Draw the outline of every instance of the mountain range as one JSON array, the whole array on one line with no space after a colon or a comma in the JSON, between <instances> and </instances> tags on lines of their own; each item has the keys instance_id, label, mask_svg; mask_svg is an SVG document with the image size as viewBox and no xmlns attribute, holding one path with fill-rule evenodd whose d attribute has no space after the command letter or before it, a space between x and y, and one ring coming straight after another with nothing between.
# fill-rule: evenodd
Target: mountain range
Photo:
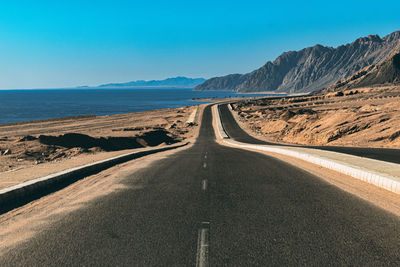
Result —
<instances>
[{"instance_id":1,"label":"mountain range","mask_svg":"<svg viewBox=\"0 0 400 267\"><path fill-rule=\"evenodd\" d=\"M152 80L148 81L140 80L123 83L114 83L104 84L97 87L100 87L116 88L125 87L184 87L193 88L200 84L204 82L206 80L203 78L194 78L180 77L176 77L174 78L169 78L162 80Z\"/></svg>"},{"instance_id":2,"label":"mountain range","mask_svg":"<svg viewBox=\"0 0 400 267\"><path fill-rule=\"evenodd\" d=\"M339 46L336 48L317 45L303 49L299 51L290 51L282 54L272 62L268 61L264 66L252 72L245 74L233 74L225 76L212 78L197 86L195 90L229 90L239 92L262 92L271 91L292 93L317 91L327 87L369 66L376 66L386 59L400 43L400 31L396 31L382 38L377 35L370 35L366 37L362 37L351 43Z\"/></svg>"}]
</instances>

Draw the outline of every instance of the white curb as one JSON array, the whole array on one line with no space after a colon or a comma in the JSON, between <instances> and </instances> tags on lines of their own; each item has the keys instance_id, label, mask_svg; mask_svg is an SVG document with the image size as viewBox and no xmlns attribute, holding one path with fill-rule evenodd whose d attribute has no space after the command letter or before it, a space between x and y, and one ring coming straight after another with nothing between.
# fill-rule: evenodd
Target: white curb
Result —
<instances>
[{"instance_id":1,"label":"white curb","mask_svg":"<svg viewBox=\"0 0 400 267\"><path fill-rule=\"evenodd\" d=\"M116 165L144 156L185 146L190 143L186 143L173 146L150 149L129 153L77 167L69 169L53 174L28 181L24 183L9 187L0 190L0 214L8 211L12 209L23 205L48 194L56 191L76 181L85 177L99 172Z\"/></svg>"},{"instance_id":2,"label":"white curb","mask_svg":"<svg viewBox=\"0 0 400 267\"><path fill-rule=\"evenodd\" d=\"M199 107L197 105L197 107L190 115L187 121L185 122L188 124L195 123L196 119L196 116L198 112Z\"/></svg>"},{"instance_id":3,"label":"white curb","mask_svg":"<svg viewBox=\"0 0 400 267\"><path fill-rule=\"evenodd\" d=\"M218 107L218 105L213 105L212 108L213 114L215 114L217 130L221 138L225 139L229 138L224 129L223 128L221 121L219 112Z\"/></svg>"},{"instance_id":4,"label":"white curb","mask_svg":"<svg viewBox=\"0 0 400 267\"><path fill-rule=\"evenodd\" d=\"M382 173L375 172L361 167L346 163L309 154L303 152L293 151L293 147L284 148L275 146L265 145L253 145L229 140L225 140L228 138L223 128L217 107L219 105L213 105L213 112L216 122L218 132L224 143L241 148L248 149L253 149L257 150L277 153L289 156L310 162L326 168L331 169L350 176L393 192L399 194L400 194L400 177L397 177ZM400 164L385 162L374 160L374 162L386 165L392 167L400 168ZM360 157L356 157L363 161L364 158ZM331 152L334 153L341 154L336 152ZM311 149L317 151L317 149Z\"/></svg>"}]
</instances>

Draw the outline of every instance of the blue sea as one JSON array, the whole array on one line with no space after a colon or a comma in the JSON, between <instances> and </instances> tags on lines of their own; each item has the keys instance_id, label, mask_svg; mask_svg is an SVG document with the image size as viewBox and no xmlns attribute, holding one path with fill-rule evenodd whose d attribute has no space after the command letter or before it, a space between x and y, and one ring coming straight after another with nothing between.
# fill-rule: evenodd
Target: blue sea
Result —
<instances>
[{"instance_id":1,"label":"blue sea","mask_svg":"<svg viewBox=\"0 0 400 267\"><path fill-rule=\"evenodd\" d=\"M84 115L107 115L136 112L201 104L197 101L191 99L201 98L224 97L244 97L261 96L259 95L242 95L231 92L223 91L194 91L191 89L163 88L153 89L136 89L54 89L32 90L0 90L0 124L15 122L38 120L54 118Z\"/></svg>"}]
</instances>

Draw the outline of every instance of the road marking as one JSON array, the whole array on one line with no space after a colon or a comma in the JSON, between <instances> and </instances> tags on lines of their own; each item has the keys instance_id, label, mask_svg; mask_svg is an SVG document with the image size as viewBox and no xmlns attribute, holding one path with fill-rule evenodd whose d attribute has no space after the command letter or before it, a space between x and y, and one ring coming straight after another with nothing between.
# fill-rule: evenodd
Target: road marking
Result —
<instances>
[{"instance_id":1,"label":"road marking","mask_svg":"<svg viewBox=\"0 0 400 267\"><path fill-rule=\"evenodd\" d=\"M209 257L209 222L202 222L202 225L198 232L198 243L197 250L196 267L208 267L209 265L208 259Z\"/></svg>"},{"instance_id":2,"label":"road marking","mask_svg":"<svg viewBox=\"0 0 400 267\"><path fill-rule=\"evenodd\" d=\"M203 166L203 168L206 168L207 167L207 163L204 163Z\"/></svg>"},{"instance_id":3,"label":"road marking","mask_svg":"<svg viewBox=\"0 0 400 267\"><path fill-rule=\"evenodd\" d=\"M206 191L208 182L207 179L203 179L202 184L202 190L205 191Z\"/></svg>"}]
</instances>

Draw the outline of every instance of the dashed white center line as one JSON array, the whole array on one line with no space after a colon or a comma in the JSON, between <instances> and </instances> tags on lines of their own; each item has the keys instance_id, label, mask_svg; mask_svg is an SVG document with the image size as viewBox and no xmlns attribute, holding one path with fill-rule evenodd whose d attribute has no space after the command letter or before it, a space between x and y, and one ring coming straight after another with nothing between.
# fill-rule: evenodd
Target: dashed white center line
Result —
<instances>
[{"instance_id":1,"label":"dashed white center line","mask_svg":"<svg viewBox=\"0 0 400 267\"><path fill-rule=\"evenodd\" d=\"M209 265L209 260L208 262L209 254L209 222L202 222L202 225L198 233L198 241L197 252L196 267L208 267Z\"/></svg>"},{"instance_id":2,"label":"dashed white center line","mask_svg":"<svg viewBox=\"0 0 400 267\"><path fill-rule=\"evenodd\" d=\"M202 222L201 228L199 229L198 234L197 254L196 259L196 267L208 267L209 265L209 222ZM208 184L208 179L203 179L202 182L202 190L206 192ZM207 168L207 164L205 161L203 164L203 168ZM207 152L205 152L204 159L207 159Z\"/></svg>"},{"instance_id":3,"label":"dashed white center line","mask_svg":"<svg viewBox=\"0 0 400 267\"><path fill-rule=\"evenodd\" d=\"M207 190L207 187L208 183L207 179L203 179L202 184L202 190L205 191Z\"/></svg>"}]
</instances>

